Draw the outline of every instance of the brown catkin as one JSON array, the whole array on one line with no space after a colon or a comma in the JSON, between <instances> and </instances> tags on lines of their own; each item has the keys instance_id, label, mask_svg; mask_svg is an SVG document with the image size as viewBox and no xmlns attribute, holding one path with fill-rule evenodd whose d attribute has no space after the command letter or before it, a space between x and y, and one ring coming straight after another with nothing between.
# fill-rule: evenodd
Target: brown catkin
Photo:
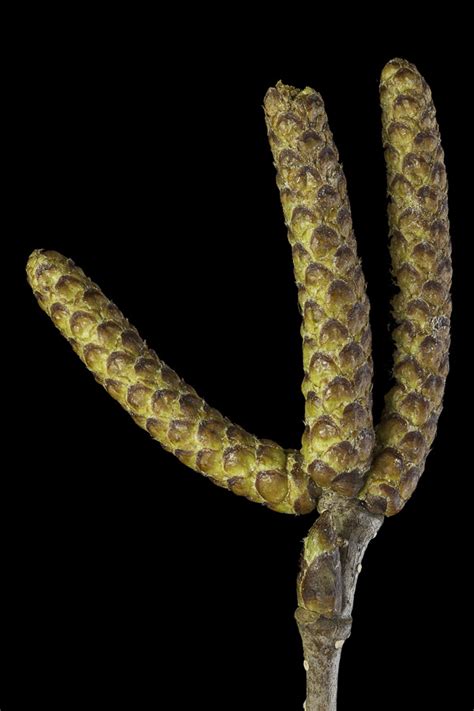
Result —
<instances>
[{"instance_id":1,"label":"brown catkin","mask_svg":"<svg viewBox=\"0 0 474 711\"><path fill-rule=\"evenodd\" d=\"M357 252L345 179L320 95L310 88L301 90L279 83L265 96L265 110L269 140L277 172L277 181L292 250L302 324L304 380L302 388L305 399L305 428L302 444L302 454L309 473L317 484L347 496L357 495L370 465L374 442L371 408L372 375L371 342L368 301L365 282Z\"/></svg>"},{"instance_id":2,"label":"brown catkin","mask_svg":"<svg viewBox=\"0 0 474 711\"><path fill-rule=\"evenodd\" d=\"M294 450L285 450L271 440L260 440L234 424L204 402L193 389L159 359L155 352L148 347L118 309L72 261L55 252L38 250L32 254L27 265L28 280L39 303L95 377L132 417L139 426L143 428L167 450L188 466L210 478L216 484L280 512L289 513L305 513L314 509L319 491L303 472L300 453Z\"/></svg>"},{"instance_id":3,"label":"brown catkin","mask_svg":"<svg viewBox=\"0 0 474 711\"><path fill-rule=\"evenodd\" d=\"M430 89L415 67L405 60L394 59L384 67L380 86L384 145L388 179L390 244L393 274L398 291L392 303L396 327L393 333L395 348L393 376L395 383L387 396L382 420L377 429L377 452L363 495L370 510L375 513L394 514L401 509L416 487L436 432L448 368L450 314L451 254L447 208L447 181L442 149Z\"/></svg>"}]
</instances>

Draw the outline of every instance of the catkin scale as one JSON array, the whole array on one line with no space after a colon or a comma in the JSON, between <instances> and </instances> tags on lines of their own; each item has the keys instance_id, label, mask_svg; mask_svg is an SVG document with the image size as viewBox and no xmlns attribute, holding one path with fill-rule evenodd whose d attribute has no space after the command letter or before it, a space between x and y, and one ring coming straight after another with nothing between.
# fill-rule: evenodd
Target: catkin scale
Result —
<instances>
[{"instance_id":1,"label":"catkin scale","mask_svg":"<svg viewBox=\"0 0 474 711\"><path fill-rule=\"evenodd\" d=\"M188 385L149 348L117 308L101 291L72 261L55 252L38 250L31 255L27 267L28 280L39 303L95 377L132 417L137 424L144 429L166 449L191 468L203 474L219 485L279 512L290 513L306 513L314 509L319 490L303 471L300 453L294 450L285 450L271 440L260 440L233 423L203 401L192 387Z\"/></svg>"},{"instance_id":2,"label":"catkin scale","mask_svg":"<svg viewBox=\"0 0 474 711\"><path fill-rule=\"evenodd\" d=\"M317 484L346 496L358 495L371 462L374 439L371 410L372 375L371 340L369 321L369 303L353 230L346 184L320 95L308 87L301 91L280 82L267 92L264 105L269 139L277 172L277 180L293 258L302 323L304 381L302 387L305 398L305 429L302 442L302 454L309 473Z\"/></svg>"},{"instance_id":3,"label":"catkin scale","mask_svg":"<svg viewBox=\"0 0 474 711\"><path fill-rule=\"evenodd\" d=\"M447 211L447 185L443 154L430 89L415 67L405 60L395 59L388 63L382 73L380 88L384 145L389 198L390 249L393 275L398 291L392 302L393 314L396 325L393 334L395 348L393 374L395 383L386 397L384 412L376 433L377 447L375 458L362 495L371 512L393 515L401 509L416 487L436 432L448 369L449 332L451 308L451 252Z\"/></svg>"}]
</instances>

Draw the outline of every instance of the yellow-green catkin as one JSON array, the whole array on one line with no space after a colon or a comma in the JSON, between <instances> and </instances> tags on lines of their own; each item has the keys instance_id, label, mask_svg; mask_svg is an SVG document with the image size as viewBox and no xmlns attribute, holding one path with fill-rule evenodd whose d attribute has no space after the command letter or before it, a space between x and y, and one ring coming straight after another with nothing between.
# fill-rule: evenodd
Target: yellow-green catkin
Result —
<instances>
[{"instance_id":1,"label":"yellow-green catkin","mask_svg":"<svg viewBox=\"0 0 474 711\"><path fill-rule=\"evenodd\" d=\"M398 291L392 303L396 327L393 333L395 348L393 376L395 383L386 398L385 409L377 433L377 453L363 494L370 511L392 515L399 511L416 487L436 432L448 368L449 331L451 308L451 254L447 205L447 184L443 153L430 90L424 79L413 65L404 60L394 59L384 67L380 86L384 145L388 179L390 244L393 274Z\"/></svg>"},{"instance_id":2,"label":"yellow-green catkin","mask_svg":"<svg viewBox=\"0 0 474 711\"><path fill-rule=\"evenodd\" d=\"M310 88L301 90L278 83L265 97L265 111L269 140L273 154L285 220L292 249L299 304L303 318L302 325L304 378L302 389L305 397L305 428L302 444L302 454L310 475L317 484L347 496L355 496L360 491L370 464L374 445L371 405L372 380L371 335L369 323L369 303L353 230L346 183L320 95Z\"/></svg>"},{"instance_id":3,"label":"yellow-green catkin","mask_svg":"<svg viewBox=\"0 0 474 711\"><path fill-rule=\"evenodd\" d=\"M216 484L280 512L289 513L307 513L315 507L318 489L303 472L300 454L294 450L286 450L270 440L260 440L234 424L204 402L193 389L159 359L155 352L148 347L118 309L72 261L55 252L39 250L32 253L27 266L28 280L40 305L71 344L76 353L112 397L117 400L133 419L166 449L186 465L210 478Z\"/></svg>"}]
</instances>

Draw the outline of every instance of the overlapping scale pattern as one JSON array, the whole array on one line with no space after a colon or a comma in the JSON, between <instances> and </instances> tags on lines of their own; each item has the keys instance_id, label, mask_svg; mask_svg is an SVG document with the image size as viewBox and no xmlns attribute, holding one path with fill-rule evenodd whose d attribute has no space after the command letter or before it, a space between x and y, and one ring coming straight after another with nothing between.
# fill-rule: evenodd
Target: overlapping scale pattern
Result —
<instances>
[{"instance_id":1,"label":"overlapping scale pattern","mask_svg":"<svg viewBox=\"0 0 474 711\"><path fill-rule=\"evenodd\" d=\"M292 250L302 321L305 411L305 428L302 445L303 458L314 481L345 496L355 496L361 488L372 457L374 438L371 409L372 376L371 337L369 322L369 303L353 230L346 183L320 95L310 88L301 90L279 83L267 92L264 103L269 140L277 172L277 181Z\"/></svg>"},{"instance_id":2,"label":"overlapping scale pattern","mask_svg":"<svg viewBox=\"0 0 474 711\"><path fill-rule=\"evenodd\" d=\"M301 90L279 83L265 96L265 116L292 253L302 322L305 411L305 426L301 451L285 450L270 440L259 440L210 407L145 345L136 330L73 262L54 252L35 251L27 264L28 279L39 302L96 378L145 430L184 463L237 494L285 513L305 513L314 509L322 487L345 497L361 497L373 513L397 514L416 487L436 432L448 369L451 268L446 172L430 89L414 66L397 58L384 67L381 82L383 136L388 176L390 245L394 280L399 290L393 301L395 327L394 384L387 396L382 419L374 435L372 420L372 367L369 305L352 225L346 184L320 95L310 88Z\"/></svg>"},{"instance_id":3,"label":"overlapping scale pattern","mask_svg":"<svg viewBox=\"0 0 474 711\"><path fill-rule=\"evenodd\" d=\"M72 261L55 252L38 250L30 256L27 268L28 280L39 303L98 381L122 406L142 428L186 465L210 478L216 484L280 512L289 513L305 513L314 509L318 493L317 487L303 472L300 453L294 450L285 450L271 440L261 440L234 424L210 406L148 347L118 309Z\"/></svg>"},{"instance_id":4,"label":"overlapping scale pattern","mask_svg":"<svg viewBox=\"0 0 474 711\"><path fill-rule=\"evenodd\" d=\"M385 408L377 433L377 452L363 494L370 511L392 515L399 511L416 487L436 432L448 370L448 353L450 341L451 285L451 252L447 206L447 184L443 152L430 90L424 79L413 65L402 59L395 59L388 63L382 73L380 90L382 111L383 135L388 179L390 244L393 274L398 290L392 303L396 327L393 333L395 348L393 375L395 383L386 398Z\"/></svg>"}]
</instances>

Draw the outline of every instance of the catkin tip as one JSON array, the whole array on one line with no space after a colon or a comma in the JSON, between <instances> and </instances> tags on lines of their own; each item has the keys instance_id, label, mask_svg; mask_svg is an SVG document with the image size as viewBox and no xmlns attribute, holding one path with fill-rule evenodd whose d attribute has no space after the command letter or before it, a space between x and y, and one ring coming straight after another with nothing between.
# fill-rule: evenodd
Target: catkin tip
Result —
<instances>
[{"instance_id":1,"label":"catkin tip","mask_svg":"<svg viewBox=\"0 0 474 711\"><path fill-rule=\"evenodd\" d=\"M401 70L408 70L419 74L418 70L414 64L405 59L396 57L390 60L386 63L382 70L381 75L381 83L389 81L395 74Z\"/></svg>"},{"instance_id":2,"label":"catkin tip","mask_svg":"<svg viewBox=\"0 0 474 711\"><path fill-rule=\"evenodd\" d=\"M27 261L26 268L27 277L30 284L32 283L33 276L43 257L44 250L40 249L35 249L30 255Z\"/></svg>"},{"instance_id":3,"label":"catkin tip","mask_svg":"<svg viewBox=\"0 0 474 711\"><path fill-rule=\"evenodd\" d=\"M27 278L29 283L32 288L39 287L40 277L49 271L54 272L59 269L60 271L68 262L67 258L57 252L52 250L36 249L29 256L26 267Z\"/></svg>"}]
</instances>

